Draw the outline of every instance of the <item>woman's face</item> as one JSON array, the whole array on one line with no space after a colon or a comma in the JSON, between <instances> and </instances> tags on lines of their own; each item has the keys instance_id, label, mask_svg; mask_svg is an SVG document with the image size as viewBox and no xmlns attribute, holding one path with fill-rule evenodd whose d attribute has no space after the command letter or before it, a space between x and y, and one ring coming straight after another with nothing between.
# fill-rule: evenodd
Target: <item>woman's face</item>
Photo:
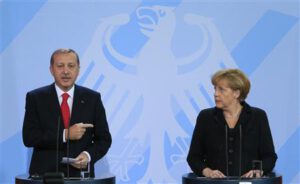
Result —
<instances>
[{"instance_id":1,"label":"woman's face","mask_svg":"<svg viewBox=\"0 0 300 184\"><path fill-rule=\"evenodd\" d=\"M226 79L220 79L214 87L215 93L214 91L214 96L216 107L217 107L224 110L239 102L238 97L239 99L240 91L238 90L234 90L229 87L228 82Z\"/></svg>"}]
</instances>

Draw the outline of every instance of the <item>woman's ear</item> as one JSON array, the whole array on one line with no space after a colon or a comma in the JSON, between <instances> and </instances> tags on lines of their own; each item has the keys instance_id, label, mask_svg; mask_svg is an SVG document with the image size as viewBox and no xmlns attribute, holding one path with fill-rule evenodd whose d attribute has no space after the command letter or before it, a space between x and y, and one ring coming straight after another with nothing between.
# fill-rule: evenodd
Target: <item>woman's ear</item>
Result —
<instances>
[{"instance_id":1,"label":"woman's ear","mask_svg":"<svg viewBox=\"0 0 300 184\"><path fill-rule=\"evenodd\" d=\"M239 98L241 93L240 94L240 90L235 90L234 93L235 98L239 99L237 98Z\"/></svg>"}]
</instances>

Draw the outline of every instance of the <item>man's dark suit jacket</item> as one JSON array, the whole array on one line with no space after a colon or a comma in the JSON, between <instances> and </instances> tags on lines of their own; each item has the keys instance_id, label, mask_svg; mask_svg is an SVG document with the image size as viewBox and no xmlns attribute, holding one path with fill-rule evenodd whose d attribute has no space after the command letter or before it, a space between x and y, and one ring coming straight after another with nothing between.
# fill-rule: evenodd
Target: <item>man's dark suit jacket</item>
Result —
<instances>
[{"instance_id":1,"label":"man's dark suit jacket","mask_svg":"<svg viewBox=\"0 0 300 184\"><path fill-rule=\"evenodd\" d=\"M26 108L23 127L23 141L26 147L33 147L33 152L29 172L30 175L37 174L42 175L46 172L55 172L57 162L60 171L65 173L67 177L67 169L66 164L60 164L62 157L67 156L67 144L63 142L63 133L64 127L55 85L53 84L28 92L26 96ZM75 85L73 103L70 121L70 126L80 122L93 124L94 128L88 128L83 137L79 140L71 140L69 143L69 157L75 158L83 151L87 151L91 157L90 169L92 178L94 175L94 163L103 157L107 152L111 144L111 136L109 130L104 107L101 100L100 94L90 89ZM69 176L76 177L80 176L80 170L79 170L71 166L69 168ZM57 144L59 151L59 157L57 161Z\"/></svg>"},{"instance_id":2,"label":"man's dark suit jacket","mask_svg":"<svg viewBox=\"0 0 300 184\"><path fill-rule=\"evenodd\" d=\"M227 166L226 155L230 154L232 153L226 153L226 122L222 110L215 107L203 110L199 113L193 135L187 159L189 165L194 173L202 177L202 170L207 167L208 167L214 170L218 169L226 175L227 171ZM239 136L239 126L241 126L242 141L241 156L241 176L252 169L252 160L262 160L262 165L264 173L266 174L274 168L277 157L275 152L271 133L266 113L261 109L249 106L246 102L242 102L243 109L239 118L238 123L236 126L238 138ZM239 163L239 153L238 153L233 164L234 173L230 176L238 176L240 164ZM236 151L239 152L239 149L240 140L239 137L237 141Z\"/></svg>"}]
</instances>

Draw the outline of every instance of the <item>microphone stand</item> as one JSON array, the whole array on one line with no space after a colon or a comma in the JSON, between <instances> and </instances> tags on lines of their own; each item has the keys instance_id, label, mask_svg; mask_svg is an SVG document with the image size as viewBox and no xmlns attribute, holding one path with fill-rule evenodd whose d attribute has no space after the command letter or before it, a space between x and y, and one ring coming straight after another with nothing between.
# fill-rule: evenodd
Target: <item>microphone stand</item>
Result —
<instances>
[{"instance_id":1,"label":"microphone stand","mask_svg":"<svg viewBox=\"0 0 300 184\"><path fill-rule=\"evenodd\" d=\"M69 180L69 151L70 137L70 121L68 124L68 128L67 132L68 130L67 143L67 177Z\"/></svg>"},{"instance_id":2,"label":"microphone stand","mask_svg":"<svg viewBox=\"0 0 300 184\"><path fill-rule=\"evenodd\" d=\"M52 184L54 183L59 184L63 184L64 182L64 174L62 172L58 172L59 156L59 137L60 125L60 121L61 119L59 115L58 117L57 126L56 143L56 172L46 172L43 177L43 183L46 184Z\"/></svg>"},{"instance_id":3,"label":"microphone stand","mask_svg":"<svg viewBox=\"0 0 300 184\"><path fill-rule=\"evenodd\" d=\"M240 142L239 148L240 146L239 151L239 175L241 178L241 168L242 162L241 164L242 160L242 157L241 159L242 155L242 126L240 123L239 128L239 133L240 139L239 144Z\"/></svg>"},{"instance_id":4,"label":"microphone stand","mask_svg":"<svg viewBox=\"0 0 300 184\"><path fill-rule=\"evenodd\" d=\"M228 166L228 128L226 124L225 125L225 149L226 163L226 176L228 177L229 172L228 169L229 171Z\"/></svg>"},{"instance_id":5,"label":"microphone stand","mask_svg":"<svg viewBox=\"0 0 300 184\"><path fill-rule=\"evenodd\" d=\"M57 128L57 132L56 137L57 138L56 143L56 173L58 173L58 169L59 159L59 138L60 124L60 115L58 118Z\"/></svg>"}]
</instances>

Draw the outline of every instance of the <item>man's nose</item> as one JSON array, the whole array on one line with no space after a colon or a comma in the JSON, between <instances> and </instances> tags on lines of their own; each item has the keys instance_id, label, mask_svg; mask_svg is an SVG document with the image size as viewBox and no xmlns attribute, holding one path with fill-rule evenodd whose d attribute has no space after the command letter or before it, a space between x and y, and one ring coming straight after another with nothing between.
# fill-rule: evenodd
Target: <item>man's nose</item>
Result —
<instances>
[{"instance_id":1,"label":"man's nose","mask_svg":"<svg viewBox=\"0 0 300 184\"><path fill-rule=\"evenodd\" d=\"M68 67L64 67L63 69L63 73L66 74L70 73L69 72L69 71Z\"/></svg>"}]
</instances>

